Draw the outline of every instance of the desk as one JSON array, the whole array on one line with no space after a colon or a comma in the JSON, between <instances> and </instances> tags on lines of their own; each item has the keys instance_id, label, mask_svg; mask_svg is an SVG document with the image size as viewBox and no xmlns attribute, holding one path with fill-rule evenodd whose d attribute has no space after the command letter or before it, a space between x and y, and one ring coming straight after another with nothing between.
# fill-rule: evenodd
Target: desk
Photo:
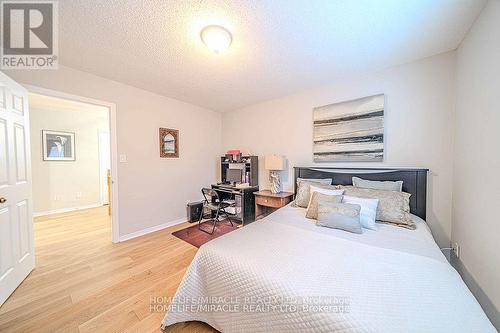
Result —
<instances>
[{"instance_id":1,"label":"desk","mask_svg":"<svg viewBox=\"0 0 500 333\"><path fill-rule=\"evenodd\" d=\"M236 214L230 217L241 221L242 225L253 222L255 219L255 199L253 193L259 190L259 186L252 186L243 188L239 188L231 186L225 185L215 184L210 187L214 190L217 191L221 200L228 199L234 199L236 202Z\"/></svg>"},{"instance_id":2,"label":"desk","mask_svg":"<svg viewBox=\"0 0 500 333\"><path fill-rule=\"evenodd\" d=\"M270 212L269 211L278 209L290 203L293 199L293 193L289 192L283 192L275 194L268 190L254 192L255 198L255 215L257 219L266 214Z\"/></svg>"}]
</instances>

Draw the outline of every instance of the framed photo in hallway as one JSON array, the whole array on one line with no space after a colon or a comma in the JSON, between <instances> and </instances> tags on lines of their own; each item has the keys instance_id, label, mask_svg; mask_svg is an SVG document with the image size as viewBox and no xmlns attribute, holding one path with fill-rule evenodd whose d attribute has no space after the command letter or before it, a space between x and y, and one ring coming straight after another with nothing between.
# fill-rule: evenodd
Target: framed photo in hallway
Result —
<instances>
[{"instance_id":1,"label":"framed photo in hallway","mask_svg":"<svg viewBox=\"0 0 500 333\"><path fill-rule=\"evenodd\" d=\"M43 159L45 161L75 161L75 132L67 132L47 130L42 130Z\"/></svg>"},{"instance_id":2,"label":"framed photo in hallway","mask_svg":"<svg viewBox=\"0 0 500 333\"><path fill-rule=\"evenodd\" d=\"M179 158L179 131L174 129L160 128L159 131L160 158Z\"/></svg>"}]
</instances>

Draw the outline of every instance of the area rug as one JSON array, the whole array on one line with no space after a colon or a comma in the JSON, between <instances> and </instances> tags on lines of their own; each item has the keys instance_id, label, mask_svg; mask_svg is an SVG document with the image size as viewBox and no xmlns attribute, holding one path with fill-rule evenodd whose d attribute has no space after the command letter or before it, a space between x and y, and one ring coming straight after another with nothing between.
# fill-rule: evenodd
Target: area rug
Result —
<instances>
[{"instance_id":1,"label":"area rug","mask_svg":"<svg viewBox=\"0 0 500 333\"><path fill-rule=\"evenodd\" d=\"M234 226L231 226L230 222L227 219L217 223L215 231L212 235L203 231L199 230L198 223L195 223L190 227L173 232L172 235L187 242L188 243L198 248L209 241L228 233L237 229L239 224L233 221ZM202 223L201 228L208 231L211 231L213 227L213 223L209 220Z\"/></svg>"}]
</instances>

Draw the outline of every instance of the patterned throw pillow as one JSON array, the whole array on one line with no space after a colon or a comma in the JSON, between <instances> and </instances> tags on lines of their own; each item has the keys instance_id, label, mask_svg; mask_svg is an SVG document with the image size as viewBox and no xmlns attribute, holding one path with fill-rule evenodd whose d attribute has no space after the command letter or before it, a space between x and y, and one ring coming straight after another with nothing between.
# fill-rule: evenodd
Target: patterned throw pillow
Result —
<instances>
[{"instance_id":1,"label":"patterned throw pillow","mask_svg":"<svg viewBox=\"0 0 500 333\"><path fill-rule=\"evenodd\" d=\"M404 192L388 191L358 188L351 186L342 186L341 188L345 189L344 195L355 197L379 199L379 203L377 209L377 217L376 215L377 222L392 224L414 230L416 227L411 217L410 212L409 199L411 194Z\"/></svg>"},{"instance_id":2,"label":"patterned throw pillow","mask_svg":"<svg viewBox=\"0 0 500 333\"><path fill-rule=\"evenodd\" d=\"M318 204L321 203L329 203L327 202L336 203L340 203L342 199L342 195L330 195L315 191L315 192L312 193L310 201L308 207L307 206L306 218L313 219L317 219L318 209Z\"/></svg>"},{"instance_id":3,"label":"patterned throw pillow","mask_svg":"<svg viewBox=\"0 0 500 333\"><path fill-rule=\"evenodd\" d=\"M360 221L360 211L361 209L360 205L343 203L334 203L320 202L318 205L318 218L316 224L320 226L338 229L360 234L362 233L362 227Z\"/></svg>"},{"instance_id":4,"label":"patterned throw pillow","mask_svg":"<svg viewBox=\"0 0 500 333\"><path fill-rule=\"evenodd\" d=\"M311 185L322 188L335 190L336 188L337 187L331 185L323 184L316 182L312 182L308 180L302 180L296 185L298 186L295 198L294 205L300 207L307 208L310 198L310 187Z\"/></svg>"}]
</instances>

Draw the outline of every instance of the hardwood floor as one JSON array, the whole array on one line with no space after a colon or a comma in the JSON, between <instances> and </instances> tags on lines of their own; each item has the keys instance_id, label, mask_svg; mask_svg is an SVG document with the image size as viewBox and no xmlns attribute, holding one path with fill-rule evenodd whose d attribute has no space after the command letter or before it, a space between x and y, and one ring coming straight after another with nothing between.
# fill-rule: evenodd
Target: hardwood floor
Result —
<instances>
[{"instance_id":1,"label":"hardwood floor","mask_svg":"<svg viewBox=\"0 0 500 333\"><path fill-rule=\"evenodd\" d=\"M125 242L116 244L111 243L111 223L106 207L82 211L48 216L35 219L35 242L36 268L0 308L0 332L157 332L161 332L159 325L165 313L150 311L150 297L173 296L187 267L197 251L195 247L171 235L171 232L187 227L187 223L176 226ZM169 332L217 332L208 325L196 322L173 325L166 330Z\"/></svg>"}]
</instances>

